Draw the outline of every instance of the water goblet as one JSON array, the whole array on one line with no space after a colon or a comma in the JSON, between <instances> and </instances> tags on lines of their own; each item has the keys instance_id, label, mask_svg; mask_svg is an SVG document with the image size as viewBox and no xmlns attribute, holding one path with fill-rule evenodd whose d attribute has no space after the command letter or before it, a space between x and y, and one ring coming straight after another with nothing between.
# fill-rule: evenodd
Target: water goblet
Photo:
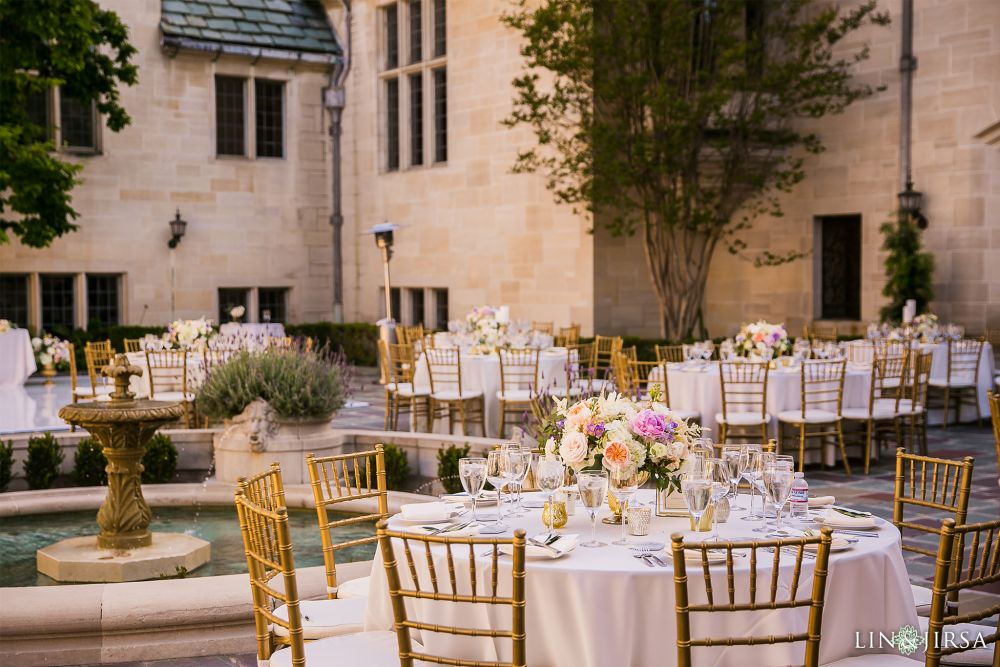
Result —
<instances>
[{"instance_id":1,"label":"water goblet","mask_svg":"<svg viewBox=\"0 0 1000 667\"><path fill-rule=\"evenodd\" d=\"M633 466L615 466L609 470L609 485L612 495L620 502L622 515L620 539L611 543L618 545L627 545L626 532L626 523L625 519L629 501L638 490L638 470Z\"/></svg>"},{"instance_id":2,"label":"water goblet","mask_svg":"<svg viewBox=\"0 0 1000 667\"><path fill-rule=\"evenodd\" d=\"M597 513L603 503L608 491L608 472L603 471L588 471L580 472L577 476L577 482L582 504L589 511L591 522L591 539L582 543L582 547L599 547L607 545L596 539L596 529Z\"/></svg>"},{"instance_id":3,"label":"water goblet","mask_svg":"<svg viewBox=\"0 0 1000 667\"><path fill-rule=\"evenodd\" d=\"M526 475L527 469L527 460L520 445L516 443L509 443L501 446L501 450L505 452L509 458L510 465L507 470L507 487L517 493L518 502L520 498L520 483ZM510 502L509 515L515 517L523 515L523 512L511 494Z\"/></svg>"},{"instance_id":4,"label":"water goblet","mask_svg":"<svg viewBox=\"0 0 1000 667\"><path fill-rule=\"evenodd\" d=\"M746 463L743 473L743 478L748 482L750 493L748 512L741 518L755 520L763 517L763 512L759 515L755 513L754 504L755 492L757 488L756 480L762 475L763 453L760 444L745 444L746 452Z\"/></svg>"},{"instance_id":5,"label":"water goblet","mask_svg":"<svg viewBox=\"0 0 1000 667\"><path fill-rule=\"evenodd\" d=\"M780 534L782 530L781 520L783 507L789 498L794 477L793 470L779 461L765 469L763 476L764 484L768 500L775 508L776 514L775 532Z\"/></svg>"},{"instance_id":6,"label":"water goblet","mask_svg":"<svg viewBox=\"0 0 1000 667\"><path fill-rule=\"evenodd\" d=\"M738 489L738 484L745 470L746 462L746 449L741 445L724 445L721 453L721 457L727 464L727 468L730 474L730 478L731 490L730 495L735 501Z\"/></svg>"},{"instance_id":7,"label":"water goblet","mask_svg":"<svg viewBox=\"0 0 1000 667\"><path fill-rule=\"evenodd\" d=\"M486 459L482 457L469 457L460 459L458 464L460 480L465 491L472 499L473 525L478 525L477 510L477 501L486 481Z\"/></svg>"},{"instance_id":8,"label":"water goblet","mask_svg":"<svg viewBox=\"0 0 1000 667\"><path fill-rule=\"evenodd\" d=\"M712 488L712 480L702 471L689 472L684 474L681 481L681 489L688 509L694 520L695 530L699 528L701 518L707 509L711 500Z\"/></svg>"},{"instance_id":9,"label":"water goblet","mask_svg":"<svg viewBox=\"0 0 1000 667\"><path fill-rule=\"evenodd\" d=\"M503 523L503 508L502 489L508 480L508 471L510 467L510 458L507 452L498 449L488 452L486 463L486 478L497 491L497 516L495 522L480 529L480 534L496 534L505 532L509 527Z\"/></svg>"},{"instance_id":10,"label":"water goblet","mask_svg":"<svg viewBox=\"0 0 1000 667\"><path fill-rule=\"evenodd\" d=\"M730 463L723 459L716 458L707 460L706 476L711 482L711 496L710 501L714 509L712 517L712 530L709 540L719 541L717 516L718 514L717 507L720 500L728 495L731 485Z\"/></svg>"},{"instance_id":11,"label":"water goblet","mask_svg":"<svg viewBox=\"0 0 1000 667\"><path fill-rule=\"evenodd\" d=\"M534 452L532 448L528 446L522 446L521 450L524 465L520 472L519 478L516 480L518 516L523 516L526 512L522 502L522 491L525 480L530 470L535 469L535 463L538 458L538 454Z\"/></svg>"},{"instance_id":12,"label":"water goblet","mask_svg":"<svg viewBox=\"0 0 1000 667\"><path fill-rule=\"evenodd\" d=\"M555 513L553 509L554 492L562 486L564 473L564 466L562 462L554 459L539 459L536 466L536 475L539 488L547 492L548 496L550 524L549 528L550 532L554 532L554 517Z\"/></svg>"}]
</instances>

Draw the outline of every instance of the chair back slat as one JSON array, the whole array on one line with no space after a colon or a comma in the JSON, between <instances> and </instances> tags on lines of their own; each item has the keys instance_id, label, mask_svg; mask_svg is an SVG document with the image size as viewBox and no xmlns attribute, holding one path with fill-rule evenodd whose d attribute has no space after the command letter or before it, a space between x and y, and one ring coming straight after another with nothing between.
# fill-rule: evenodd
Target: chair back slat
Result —
<instances>
[{"instance_id":1,"label":"chair back slat","mask_svg":"<svg viewBox=\"0 0 1000 667\"><path fill-rule=\"evenodd\" d=\"M386 476L383 444L376 444L373 450L318 458L310 452L306 459L320 533L327 584L328 598L336 598L338 583L336 568L336 554L342 549L375 543L377 539L375 535L347 540L334 541L334 536L337 529L362 524L375 524L388 516ZM330 516L330 512L336 510L336 506L348 502L361 501L375 499L374 510L361 515L337 518Z\"/></svg>"},{"instance_id":2,"label":"chair back slat","mask_svg":"<svg viewBox=\"0 0 1000 667\"><path fill-rule=\"evenodd\" d=\"M85 343L84 351L88 374L92 387L96 389L101 378L101 370L106 366L111 364L115 353L110 340Z\"/></svg>"},{"instance_id":3,"label":"chair back slat","mask_svg":"<svg viewBox=\"0 0 1000 667\"><path fill-rule=\"evenodd\" d=\"M592 380L596 377L596 373L591 366L593 355L593 343L576 343L567 346L567 361L565 367L566 378L564 387L568 390L571 388L580 386L582 380L588 381L587 385L590 386Z\"/></svg>"},{"instance_id":4,"label":"chair back slat","mask_svg":"<svg viewBox=\"0 0 1000 667\"><path fill-rule=\"evenodd\" d=\"M681 363L685 361L684 354L684 345L655 345L655 351L657 360L662 363Z\"/></svg>"},{"instance_id":5,"label":"chair back slat","mask_svg":"<svg viewBox=\"0 0 1000 667\"><path fill-rule=\"evenodd\" d=\"M986 631L981 637L968 637L963 640L943 641L940 633L949 631L949 626L980 621L1000 615L1000 603L990 604L988 599L979 605L970 605L967 612L953 611L959 592L968 589L983 589L988 592L1000 582L1000 519L981 523L962 525L951 519L945 519L938 531L940 537L937 553L930 614L928 621L928 638L926 652L926 667L937 667L942 664L942 658L992 644L994 653L993 666L1000 664L1000 653L997 649L1000 633L1000 618L993 632Z\"/></svg>"},{"instance_id":6,"label":"chair back slat","mask_svg":"<svg viewBox=\"0 0 1000 667\"><path fill-rule=\"evenodd\" d=\"M515 348L513 349L499 349L497 353L499 360L500 375L501 381L500 386L501 394L516 390L528 390L533 394L537 392L539 385L539 350L535 348Z\"/></svg>"},{"instance_id":7,"label":"chair back slat","mask_svg":"<svg viewBox=\"0 0 1000 667\"><path fill-rule=\"evenodd\" d=\"M613 370L615 354L621 351L623 346L623 339L617 336L611 337L598 335L594 337L593 346L593 356L591 365L599 377L602 377Z\"/></svg>"},{"instance_id":8,"label":"chair back slat","mask_svg":"<svg viewBox=\"0 0 1000 667\"><path fill-rule=\"evenodd\" d=\"M423 324L417 324L410 326L398 325L396 328L396 336L399 344L407 344L412 345L418 341L422 341L425 335Z\"/></svg>"},{"instance_id":9,"label":"chair back slat","mask_svg":"<svg viewBox=\"0 0 1000 667\"><path fill-rule=\"evenodd\" d=\"M766 402L769 365L768 361L753 361L745 359L720 361L720 376L722 399L722 413L725 419L729 413L758 412L763 420L766 413Z\"/></svg>"},{"instance_id":10,"label":"chair back slat","mask_svg":"<svg viewBox=\"0 0 1000 667\"><path fill-rule=\"evenodd\" d=\"M800 373L801 377L801 406L803 418L808 410L823 410L837 415L841 414L846 363L846 358L837 360L803 360Z\"/></svg>"},{"instance_id":11,"label":"chair back slat","mask_svg":"<svg viewBox=\"0 0 1000 667\"><path fill-rule=\"evenodd\" d=\"M457 347L441 348L426 349L424 353L427 364L432 393L443 391L457 391L460 396L462 393L461 354Z\"/></svg>"},{"instance_id":12,"label":"chair back slat","mask_svg":"<svg viewBox=\"0 0 1000 667\"><path fill-rule=\"evenodd\" d=\"M896 456L896 471L894 497L893 522L901 532L901 546L903 550L934 557L934 550L906 540L904 529L913 530L919 533L939 535L941 530L929 524L905 521L904 513L907 505L918 507L923 515L929 510L947 514L958 523L964 523L967 515L972 483L973 457L966 457L960 461L936 458L906 453L903 448L898 448Z\"/></svg>"},{"instance_id":13,"label":"chair back slat","mask_svg":"<svg viewBox=\"0 0 1000 667\"><path fill-rule=\"evenodd\" d=\"M532 321L531 325L531 329L538 332L550 335L553 335L554 331L554 322L550 321Z\"/></svg>"},{"instance_id":14,"label":"chair back slat","mask_svg":"<svg viewBox=\"0 0 1000 667\"><path fill-rule=\"evenodd\" d=\"M149 374L150 398L155 398L156 391L178 391L187 394L188 364L188 350L182 349L152 350L148 348L145 352Z\"/></svg>"},{"instance_id":15,"label":"chair back slat","mask_svg":"<svg viewBox=\"0 0 1000 667\"><path fill-rule=\"evenodd\" d=\"M996 456L997 458L998 469L1000 469L1000 392L994 391L988 391L987 395L991 413L991 418Z\"/></svg>"},{"instance_id":16,"label":"chair back slat","mask_svg":"<svg viewBox=\"0 0 1000 667\"><path fill-rule=\"evenodd\" d=\"M434 536L389 530L385 521L378 523L377 533L387 578L397 640L401 667L411 667L417 661L468 667L526 667L525 588L525 531L517 530L512 538L459 537ZM413 607L405 604L409 601L431 601L435 604L480 604L511 608L511 630L480 627L468 627L419 621ZM509 639L511 643L510 660L481 661L452 655L436 655L429 652L433 641L439 634L471 638L483 638L494 643L499 639ZM513 560L510 592L505 590L499 574L499 562L501 545L509 545ZM469 564L469 579L461 578L456 573L453 549L460 549ZM424 651L416 651L409 636L414 629L423 632ZM477 558L489 558L490 568L479 577ZM448 566L447 578L438 575L438 567L442 561ZM487 545L491 549L483 555L477 555L475 551ZM408 575L410 581L403 581L403 571ZM401 550L405 565L399 564ZM422 582L420 573L427 573Z\"/></svg>"},{"instance_id":17,"label":"chair back slat","mask_svg":"<svg viewBox=\"0 0 1000 667\"><path fill-rule=\"evenodd\" d=\"M817 536L761 541L742 541L685 543L683 533L676 533L671 536L675 587L678 663L683 667L693 667L692 648L699 647L775 644L805 642L804 663L807 667L818 667L820 635L832 530L825 526ZM756 612L770 614L779 609L795 609L809 607L807 632L781 635L755 635L732 637L692 637L691 615L695 613L711 614ZM733 550L749 551L749 566L748 596L745 602L735 587L735 571L739 566ZM725 599L718 599L713 587L713 569L718 574L718 566L708 558L709 551L725 550L725 580L727 584ZM810 593L806 596L798 594L808 547L816 548ZM688 573L689 568L701 571L706 600L704 604L692 604L691 585ZM763 599L757 599L761 587L758 580L762 567L770 567L770 574ZM792 558L791 578L787 586L781 584L782 562L788 563L787 558ZM694 557L688 557L686 552L696 552Z\"/></svg>"},{"instance_id":18,"label":"chair back slat","mask_svg":"<svg viewBox=\"0 0 1000 667\"><path fill-rule=\"evenodd\" d=\"M978 378L979 370L984 344L982 339L962 339L958 340L949 340L947 350L947 378L949 384L976 384Z\"/></svg>"},{"instance_id":19,"label":"chair back slat","mask_svg":"<svg viewBox=\"0 0 1000 667\"><path fill-rule=\"evenodd\" d=\"M558 333L555 337L555 345L558 346L567 347L579 344L580 332L581 328L579 324L572 324L568 327L560 327Z\"/></svg>"},{"instance_id":20,"label":"chair back slat","mask_svg":"<svg viewBox=\"0 0 1000 667\"><path fill-rule=\"evenodd\" d=\"M399 343L395 344L387 344L388 376L391 382L398 387L402 384L412 384L414 379L416 364L416 355L414 346L409 343Z\"/></svg>"}]
</instances>

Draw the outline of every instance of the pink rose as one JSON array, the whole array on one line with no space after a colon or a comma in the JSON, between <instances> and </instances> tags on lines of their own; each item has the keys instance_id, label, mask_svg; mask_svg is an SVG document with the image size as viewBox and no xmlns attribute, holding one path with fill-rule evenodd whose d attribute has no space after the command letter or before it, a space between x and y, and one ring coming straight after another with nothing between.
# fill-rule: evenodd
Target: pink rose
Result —
<instances>
[{"instance_id":1,"label":"pink rose","mask_svg":"<svg viewBox=\"0 0 1000 667\"><path fill-rule=\"evenodd\" d=\"M630 454L626 445L618 441L614 441L607 444L603 453L604 460L603 465L608 468L622 468L626 467L630 459Z\"/></svg>"},{"instance_id":2,"label":"pink rose","mask_svg":"<svg viewBox=\"0 0 1000 667\"><path fill-rule=\"evenodd\" d=\"M656 439L663 437L667 429L667 420L664 416L648 408L639 412L631 421L630 427L634 433L645 438Z\"/></svg>"},{"instance_id":3,"label":"pink rose","mask_svg":"<svg viewBox=\"0 0 1000 667\"><path fill-rule=\"evenodd\" d=\"M559 454L565 463L571 465L580 463L587 459L588 455L588 449L587 438L583 433L577 432L568 432L563 435L559 449Z\"/></svg>"}]
</instances>

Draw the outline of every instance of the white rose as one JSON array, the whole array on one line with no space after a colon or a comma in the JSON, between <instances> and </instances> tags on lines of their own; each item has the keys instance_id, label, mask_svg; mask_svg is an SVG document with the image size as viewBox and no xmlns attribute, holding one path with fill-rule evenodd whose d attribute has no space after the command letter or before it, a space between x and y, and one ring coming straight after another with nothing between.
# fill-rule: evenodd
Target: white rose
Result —
<instances>
[{"instance_id":1,"label":"white rose","mask_svg":"<svg viewBox=\"0 0 1000 667\"><path fill-rule=\"evenodd\" d=\"M46 353L39 354L39 362L43 365L47 365L52 363L52 356Z\"/></svg>"},{"instance_id":2,"label":"white rose","mask_svg":"<svg viewBox=\"0 0 1000 667\"><path fill-rule=\"evenodd\" d=\"M667 447L664 444L657 442L650 447L650 458L654 460L658 460L663 458L669 454Z\"/></svg>"},{"instance_id":3,"label":"white rose","mask_svg":"<svg viewBox=\"0 0 1000 667\"><path fill-rule=\"evenodd\" d=\"M587 459L588 453L587 439L585 435L579 432L568 432L563 435L559 449L559 454L565 463L571 465L578 464Z\"/></svg>"},{"instance_id":4,"label":"white rose","mask_svg":"<svg viewBox=\"0 0 1000 667\"><path fill-rule=\"evenodd\" d=\"M554 459L556 455L557 451L557 447L555 439L553 437L549 437L545 444L544 451L547 459Z\"/></svg>"}]
</instances>

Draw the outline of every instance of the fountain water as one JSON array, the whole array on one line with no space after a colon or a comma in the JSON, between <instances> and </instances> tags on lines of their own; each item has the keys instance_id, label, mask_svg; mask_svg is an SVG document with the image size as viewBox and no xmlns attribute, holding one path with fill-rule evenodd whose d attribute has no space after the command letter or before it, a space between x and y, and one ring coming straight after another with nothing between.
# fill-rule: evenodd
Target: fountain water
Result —
<instances>
[{"instance_id":1,"label":"fountain water","mask_svg":"<svg viewBox=\"0 0 1000 667\"><path fill-rule=\"evenodd\" d=\"M109 400L66 405L58 413L67 422L83 427L101 442L107 461L108 485L107 496L96 517L101 530L98 536L69 538L40 549L37 553L37 570L59 581L90 582L136 581L172 574L179 568L194 570L210 559L210 543L189 535L174 533L158 533L155 537L150 531L151 512L143 497L141 484L142 460L146 444L159 427L182 416L185 408L182 404L138 399L127 389L132 375L141 375L143 369L129 364L127 357L121 353L101 374L114 380L115 388Z\"/></svg>"}]
</instances>

